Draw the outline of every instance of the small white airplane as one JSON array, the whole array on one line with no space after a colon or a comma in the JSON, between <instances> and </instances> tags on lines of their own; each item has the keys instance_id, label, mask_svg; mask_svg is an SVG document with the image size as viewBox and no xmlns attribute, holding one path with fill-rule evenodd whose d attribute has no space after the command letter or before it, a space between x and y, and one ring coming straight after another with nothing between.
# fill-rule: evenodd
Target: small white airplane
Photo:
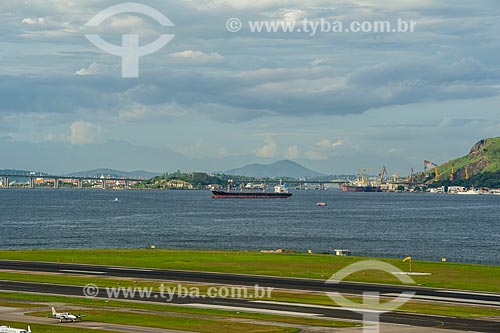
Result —
<instances>
[{"instance_id":1,"label":"small white airplane","mask_svg":"<svg viewBox=\"0 0 500 333\"><path fill-rule=\"evenodd\" d=\"M31 329L29 325L27 329L27 330L22 329L18 329L12 328L8 326L0 326L0 333L31 333Z\"/></svg>"},{"instance_id":2,"label":"small white airplane","mask_svg":"<svg viewBox=\"0 0 500 333\"><path fill-rule=\"evenodd\" d=\"M74 322L77 320L81 320L84 316L80 315L75 315L68 312L61 313L57 313L57 312L53 306L52 309L52 315L48 317L54 318L60 320L61 324L63 321L67 321Z\"/></svg>"}]
</instances>

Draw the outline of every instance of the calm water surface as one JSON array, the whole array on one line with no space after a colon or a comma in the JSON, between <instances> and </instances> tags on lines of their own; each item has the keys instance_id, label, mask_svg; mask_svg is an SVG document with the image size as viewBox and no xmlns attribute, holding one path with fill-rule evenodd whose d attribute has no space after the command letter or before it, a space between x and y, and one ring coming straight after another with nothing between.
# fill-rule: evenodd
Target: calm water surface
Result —
<instances>
[{"instance_id":1,"label":"calm water surface","mask_svg":"<svg viewBox=\"0 0 500 333\"><path fill-rule=\"evenodd\" d=\"M165 248L233 249L255 250L283 248L303 251L328 252L338 248L351 250L355 253L397 255L411 254L424 258L445 256L473 260L500 261L500 196L463 196L420 194L367 193L345 193L338 191L297 191L290 200L212 200L209 191L118 191L53 189L24 190L0 190L0 248L7 249L34 248L129 248L146 247L152 244ZM318 201L327 201L329 207L315 207Z\"/></svg>"}]
</instances>

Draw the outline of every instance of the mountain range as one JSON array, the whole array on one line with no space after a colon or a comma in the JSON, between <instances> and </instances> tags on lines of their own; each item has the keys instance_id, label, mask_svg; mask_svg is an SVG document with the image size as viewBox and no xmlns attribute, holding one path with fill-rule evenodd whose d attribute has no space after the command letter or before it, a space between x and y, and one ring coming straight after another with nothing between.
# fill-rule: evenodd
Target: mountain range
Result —
<instances>
[{"instance_id":1,"label":"mountain range","mask_svg":"<svg viewBox=\"0 0 500 333\"><path fill-rule=\"evenodd\" d=\"M287 160L283 160L268 164L258 164L256 163L247 165L240 168L233 169L218 173L223 173L228 175L254 177L257 178L269 178L276 177L293 178L297 179L302 178L311 178L325 176L320 173L307 168L295 162ZM148 179L161 175L158 173L142 170L132 171L127 171L105 168L99 168L90 170L71 173L66 174L66 176L81 177L98 178L102 176L111 177L123 177ZM13 170L4 170L6 174L11 174L28 175L31 171ZM48 174L36 172L37 175Z\"/></svg>"},{"instance_id":2,"label":"mountain range","mask_svg":"<svg viewBox=\"0 0 500 333\"><path fill-rule=\"evenodd\" d=\"M98 143L80 144L72 144L67 142L49 141L37 143L16 140L6 137L0 137L0 149L2 155L0 168L18 170L41 170L47 173L61 175L83 170L90 170L102 167L120 170L148 170L162 173L180 170L187 172L194 171L222 171L255 163L269 164L283 158L266 158L258 156L254 153L236 153L224 155L211 154L207 155L187 154L172 150L166 146L155 147L136 145L122 141L106 141ZM293 160L311 169L326 174L356 174L359 168L380 169L383 165L387 165L391 172L395 172L407 174L411 167L418 168L415 163L393 156L381 155L370 150L354 149L348 145L337 147L337 154L318 159L313 159L302 157Z\"/></svg>"}]
</instances>

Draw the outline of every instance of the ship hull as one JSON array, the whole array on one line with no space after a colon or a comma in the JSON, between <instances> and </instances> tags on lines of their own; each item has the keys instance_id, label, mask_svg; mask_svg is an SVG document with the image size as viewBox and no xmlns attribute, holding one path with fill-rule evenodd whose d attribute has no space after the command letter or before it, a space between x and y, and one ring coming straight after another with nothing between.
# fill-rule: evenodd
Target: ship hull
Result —
<instances>
[{"instance_id":1,"label":"ship hull","mask_svg":"<svg viewBox=\"0 0 500 333\"><path fill-rule=\"evenodd\" d=\"M374 186L361 186L347 185L343 185L342 187L342 191L347 192L381 192L381 191L380 187Z\"/></svg>"},{"instance_id":2,"label":"ship hull","mask_svg":"<svg viewBox=\"0 0 500 333\"><path fill-rule=\"evenodd\" d=\"M285 199L290 197L293 195L290 193L284 193L262 192L235 192L217 191L213 190L212 193L212 198L219 199Z\"/></svg>"}]
</instances>

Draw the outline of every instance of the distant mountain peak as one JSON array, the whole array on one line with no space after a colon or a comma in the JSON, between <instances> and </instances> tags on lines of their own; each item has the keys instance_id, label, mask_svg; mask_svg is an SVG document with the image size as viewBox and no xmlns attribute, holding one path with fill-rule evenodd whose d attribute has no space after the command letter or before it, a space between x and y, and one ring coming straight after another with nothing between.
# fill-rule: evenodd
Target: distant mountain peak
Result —
<instances>
[{"instance_id":1,"label":"distant mountain peak","mask_svg":"<svg viewBox=\"0 0 500 333\"><path fill-rule=\"evenodd\" d=\"M152 172L140 170L134 171L129 171L131 172L125 171L117 170L106 168L95 169L86 171L78 172L69 174L69 176L82 177L94 177L98 178L102 176L119 177L125 177L139 178L150 179L161 174Z\"/></svg>"},{"instance_id":2,"label":"distant mountain peak","mask_svg":"<svg viewBox=\"0 0 500 333\"><path fill-rule=\"evenodd\" d=\"M320 173L309 169L294 161L288 160L280 160L269 164L254 163L242 167L225 171L226 174L232 175L236 175L259 178L281 177L296 178L294 179L317 177L324 176Z\"/></svg>"}]
</instances>

